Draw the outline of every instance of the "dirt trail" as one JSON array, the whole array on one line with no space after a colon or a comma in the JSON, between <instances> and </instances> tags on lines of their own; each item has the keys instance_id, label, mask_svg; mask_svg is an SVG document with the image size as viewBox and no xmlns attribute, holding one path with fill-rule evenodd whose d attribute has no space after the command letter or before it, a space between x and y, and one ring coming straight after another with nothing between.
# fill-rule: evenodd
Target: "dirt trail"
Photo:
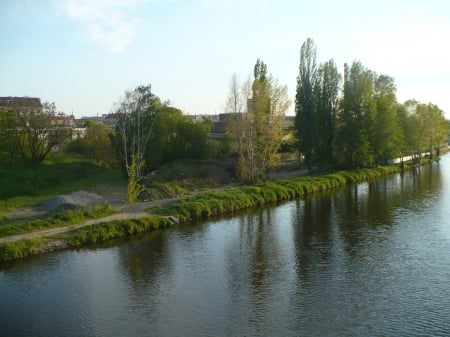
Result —
<instances>
[{"instance_id":1,"label":"dirt trail","mask_svg":"<svg viewBox=\"0 0 450 337\"><path fill-rule=\"evenodd\" d=\"M123 201L118 201L117 196L114 196L115 200L110 200L106 196L105 200L111 203L114 210L120 212L115 214L100 218L87 220L76 224L36 231L20 234L3 237L0 238L0 243L13 242L25 239L30 239L38 237L45 237L52 236L99 223L117 220L124 220L135 219L147 216L151 213L145 211L153 207L169 205L171 203L184 197L173 198L144 202L140 202L132 205L127 204ZM29 217L33 212L28 209L24 209L24 216Z\"/></svg>"}]
</instances>

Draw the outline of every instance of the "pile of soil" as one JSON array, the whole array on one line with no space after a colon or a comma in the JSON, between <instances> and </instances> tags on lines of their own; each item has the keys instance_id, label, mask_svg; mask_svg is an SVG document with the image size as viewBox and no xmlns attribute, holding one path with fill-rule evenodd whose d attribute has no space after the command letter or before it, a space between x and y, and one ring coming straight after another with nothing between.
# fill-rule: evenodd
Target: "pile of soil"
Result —
<instances>
[{"instance_id":1,"label":"pile of soil","mask_svg":"<svg viewBox=\"0 0 450 337\"><path fill-rule=\"evenodd\" d=\"M65 195L59 195L52 198L46 201L42 204L38 206L38 208L48 214L54 214L60 212L64 210L74 210L86 207L91 207L96 206L105 202L105 198L95 193L83 191L78 191L71 194Z\"/></svg>"}]
</instances>

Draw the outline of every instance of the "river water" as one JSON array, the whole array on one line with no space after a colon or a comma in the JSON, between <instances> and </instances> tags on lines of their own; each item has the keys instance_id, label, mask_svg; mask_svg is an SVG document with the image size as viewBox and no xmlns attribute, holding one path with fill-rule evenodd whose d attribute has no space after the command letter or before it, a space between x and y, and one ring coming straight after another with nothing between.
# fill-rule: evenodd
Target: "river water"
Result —
<instances>
[{"instance_id":1,"label":"river water","mask_svg":"<svg viewBox=\"0 0 450 337\"><path fill-rule=\"evenodd\" d=\"M0 336L311 336L450 336L450 156L444 156L440 163L421 168L420 172L394 175L384 180L358 185L228 217L163 230L93 248L58 252L13 263L0 268Z\"/></svg>"}]
</instances>

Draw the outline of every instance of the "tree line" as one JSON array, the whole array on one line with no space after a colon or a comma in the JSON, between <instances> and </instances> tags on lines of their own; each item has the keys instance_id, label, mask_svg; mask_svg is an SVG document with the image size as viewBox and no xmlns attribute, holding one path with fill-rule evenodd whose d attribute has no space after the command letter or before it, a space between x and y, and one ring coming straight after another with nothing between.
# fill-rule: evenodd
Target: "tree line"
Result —
<instances>
[{"instance_id":1,"label":"tree line","mask_svg":"<svg viewBox=\"0 0 450 337\"><path fill-rule=\"evenodd\" d=\"M298 149L304 156L305 164L310 172L315 164L320 169L336 166L345 168L372 167L378 164L385 163L387 159L413 155L419 156L426 151L432 155L434 150L439 148L448 135L448 124L441 109L432 103L424 104L414 100L410 100L401 105L396 98L396 86L393 78L387 75L380 75L355 61L349 66L345 65L344 77L339 73L333 60L317 65L316 54L316 47L312 39L307 39L301 47L299 72L295 102L296 117L295 122L296 138L298 142Z\"/></svg>"},{"instance_id":2,"label":"tree line","mask_svg":"<svg viewBox=\"0 0 450 337\"><path fill-rule=\"evenodd\" d=\"M343 76L333 60L318 64L316 47L312 39L308 39L301 45L295 100L295 121L290 139L283 121L290 104L287 86L282 84L269 72L266 64L259 58L255 63L252 76L240 84L236 73L232 76L225 106L226 118L226 136L220 140L209 139L212 121L196 121L168 102L164 102L152 92L150 85L142 85L126 92L111 111L116 118L115 130L97 122L87 123L87 136L68 142L67 116L57 111L54 103L45 103L40 107L27 108L11 107L0 112L0 152L8 153L11 159L20 158L36 163L42 162L54 146L67 141L66 151L107 163L119 162L130 179L137 183L144 175L166 163L181 159L207 159L230 155L236 158L236 175L243 183L267 178L269 170L280 163L280 150L288 141L293 143L301 161L310 171L337 168L348 168L371 167L386 162L387 159L432 152L443 143L448 133L448 125L439 106L410 100L402 104L397 101L395 81L391 76L378 74L356 61L345 67Z\"/></svg>"},{"instance_id":3,"label":"tree line","mask_svg":"<svg viewBox=\"0 0 450 337\"><path fill-rule=\"evenodd\" d=\"M402 104L397 101L395 81L391 76L379 74L366 68L359 61L355 61L349 66L345 65L343 77L333 60L317 64L317 49L312 39L308 38L300 47L300 58L295 99L295 113L294 140L301 162L309 171L342 168L350 169L376 166L385 163L390 159L414 156L420 158L421 154L428 152L432 155L434 150L438 151L448 135L449 126L441 109L432 103L424 104L414 100L409 100ZM283 137L280 120L289 106L286 86L280 86L271 74L267 78L267 66L258 58L255 68L253 80L249 79L242 84L238 83L236 73L232 76L226 107L229 114L228 132L232 139L238 158L238 175L243 181L267 178L267 169L279 163L278 151Z\"/></svg>"}]
</instances>

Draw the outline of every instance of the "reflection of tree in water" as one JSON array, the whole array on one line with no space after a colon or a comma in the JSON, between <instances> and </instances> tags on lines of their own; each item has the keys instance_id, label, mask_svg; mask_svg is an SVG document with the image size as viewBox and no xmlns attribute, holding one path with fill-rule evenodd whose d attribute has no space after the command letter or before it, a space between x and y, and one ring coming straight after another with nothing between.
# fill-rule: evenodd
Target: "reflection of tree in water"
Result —
<instances>
[{"instance_id":1,"label":"reflection of tree in water","mask_svg":"<svg viewBox=\"0 0 450 337\"><path fill-rule=\"evenodd\" d=\"M393 230L401 209L409 209L413 211L421 212L427 207L429 195L441 189L441 179L439 170L436 164L421 167L421 174L408 171L371 182L353 185L335 197L334 201L336 213L337 224L344 243L344 247L349 254L353 254L355 247L367 245L374 239L386 239L386 236L376 235L376 231L382 231L386 234ZM371 230L375 235L369 235L367 229Z\"/></svg>"},{"instance_id":2,"label":"reflection of tree in water","mask_svg":"<svg viewBox=\"0 0 450 337\"><path fill-rule=\"evenodd\" d=\"M132 240L119 247L119 258L120 265L124 271L123 275L128 275L130 287L134 293L132 294L138 298L146 295L154 291L160 281L161 275L170 270L167 265L168 261L167 254L168 256L166 237L164 230L159 230L151 233L146 233L143 237Z\"/></svg>"},{"instance_id":3,"label":"reflection of tree in water","mask_svg":"<svg viewBox=\"0 0 450 337\"><path fill-rule=\"evenodd\" d=\"M307 275L313 266L329 259L331 254L329 248L333 239L330 226L331 222L332 202L330 197L326 195L317 195L308 197L304 200L296 201L296 210L293 221L294 225L294 242L295 244L297 272L299 272L303 275Z\"/></svg>"},{"instance_id":4,"label":"reflection of tree in water","mask_svg":"<svg viewBox=\"0 0 450 337\"><path fill-rule=\"evenodd\" d=\"M246 318L247 322L259 333L264 334L263 328L272 315L268 312L273 294L272 280L280 276L280 257L278 237L271 208L266 209L259 209L246 216L242 216L239 220L239 231L236 240L230 240L226 251L230 290L233 302L239 303L238 308L242 309L241 315Z\"/></svg>"}]
</instances>

